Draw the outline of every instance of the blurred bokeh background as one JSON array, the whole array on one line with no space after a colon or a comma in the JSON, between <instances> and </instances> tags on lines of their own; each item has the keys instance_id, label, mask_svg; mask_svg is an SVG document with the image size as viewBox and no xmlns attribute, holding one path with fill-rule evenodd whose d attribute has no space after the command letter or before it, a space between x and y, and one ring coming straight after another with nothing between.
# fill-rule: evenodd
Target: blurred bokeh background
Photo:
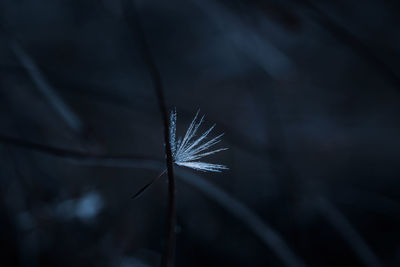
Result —
<instances>
[{"instance_id":1,"label":"blurred bokeh background","mask_svg":"<svg viewBox=\"0 0 400 267\"><path fill-rule=\"evenodd\" d=\"M220 173L207 173L176 167L178 215L176 255L176 266L400 266L400 140L400 5L398 1L298 0L182 0L174 1L88 0L84 1L50 0L1 0L0 8L0 266L158 266L166 243L167 178L160 179L135 201L130 196L165 168L163 125L150 70L143 48L150 51L159 70L168 108L178 111L178 133L182 136L199 108L207 118L203 130L216 123L214 134L225 132L221 146L228 150L209 157L206 161L226 165L231 169Z\"/></svg>"}]
</instances>

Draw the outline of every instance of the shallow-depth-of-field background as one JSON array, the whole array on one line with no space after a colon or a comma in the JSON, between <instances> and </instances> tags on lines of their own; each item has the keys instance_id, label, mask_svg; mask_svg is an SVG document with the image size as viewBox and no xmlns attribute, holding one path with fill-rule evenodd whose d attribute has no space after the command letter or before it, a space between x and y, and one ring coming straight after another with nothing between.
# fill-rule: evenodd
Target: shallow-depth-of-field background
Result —
<instances>
[{"instance_id":1,"label":"shallow-depth-of-field background","mask_svg":"<svg viewBox=\"0 0 400 267\"><path fill-rule=\"evenodd\" d=\"M400 266L400 15L400 5L397 1L237 0L184 0L172 1L88 0L84 1L50 0L1 0L0 8L0 266L158 266L167 241L166 225L168 200L167 180L164 176L134 201L130 196L165 168L163 124L152 77L144 49L144 41L159 71L168 109L178 111L178 134L182 136L198 109L206 115L203 130L215 123L214 134L225 133L220 146L230 149L208 157L205 161L229 166L229 170L210 174L176 166L177 191L176 266Z\"/></svg>"}]
</instances>

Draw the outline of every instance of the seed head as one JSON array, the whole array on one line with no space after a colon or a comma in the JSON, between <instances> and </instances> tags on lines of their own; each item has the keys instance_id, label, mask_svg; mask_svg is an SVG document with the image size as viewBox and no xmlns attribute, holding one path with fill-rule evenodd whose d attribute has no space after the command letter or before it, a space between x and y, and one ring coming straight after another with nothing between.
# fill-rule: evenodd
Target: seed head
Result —
<instances>
[{"instance_id":1,"label":"seed head","mask_svg":"<svg viewBox=\"0 0 400 267\"><path fill-rule=\"evenodd\" d=\"M170 122L170 140L173 159L174 163L178 165L187 167L202 171L222 172L220 170L229 169L225 166L197 161L201 158L227 149L228 148L222 148L214 150L208 151L207 150L216 144L220 142L220 138L224 135L221 134L207 141L206 138L215 126L215 124L196 139L196 134L204 119L204 114L198 122L196 122L199 112L198 110L183 139L179 138L176 142L176 125L177 115L176 111L171 111Z\"/></svg>"}]
</instances>

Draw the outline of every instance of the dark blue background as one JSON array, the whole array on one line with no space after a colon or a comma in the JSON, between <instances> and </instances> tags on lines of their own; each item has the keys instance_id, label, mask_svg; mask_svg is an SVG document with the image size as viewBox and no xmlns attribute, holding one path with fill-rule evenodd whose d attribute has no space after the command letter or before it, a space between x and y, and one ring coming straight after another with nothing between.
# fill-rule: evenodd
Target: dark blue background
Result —
<instances>
[{"instance_id":1,"label":"dark blue background","mask_svg":"<svg viewBox=\"0 0 400 267\"><path fill-rule=\"evenodd\" d=\"M163 125L152 80L143 50L143 36L138 33L137 21L141 23L146 41L159 71L168 108L178 111L178 134L182 136L199 108L207 116L203 130L216 123L214 135L225 132L221 146L230 149L209 157L204 161L227 165L230 169L221 173L207 173L176 167L178 212L176 266L351 266L400 266L400 193L399 189L400 159L400 24L398 1L234 0L137 1L99 0L86 1L22 0L0 0L0 266L158 266L166 241L167 182L164 176L138 199L131 201L130 196L164 169Z\"/></svg>"}]
</instances>

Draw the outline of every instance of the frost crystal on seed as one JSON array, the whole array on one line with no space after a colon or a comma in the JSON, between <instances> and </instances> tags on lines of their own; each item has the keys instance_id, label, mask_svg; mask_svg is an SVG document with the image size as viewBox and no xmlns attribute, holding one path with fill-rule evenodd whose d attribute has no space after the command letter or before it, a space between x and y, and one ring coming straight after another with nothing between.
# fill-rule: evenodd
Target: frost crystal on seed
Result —
<instances>
[{"instance_id":1,"label":"frost crystal on seed","mask_svg":"<svg viewBox=\"0 0 400 267\"><path fill-rule=\"evenodd\" d=\"M176 142L176 125L177 115L176 111L172 111L170 118L170 141L173 158L175 164L203 171L221 172L221 170L228 169L226 166L222 165L207 163L198 161L200 158L228 149L224 148L208 151L207 150L219 142L223 134L218 135L210 140L206 141L205 140L207 136L215 126L215 124L196 139L195 138L197 132L204 119L204 114L198 122L196 122L199 112L198 110L183 139L179 138Z\"/></svg>"}]
</instances>

